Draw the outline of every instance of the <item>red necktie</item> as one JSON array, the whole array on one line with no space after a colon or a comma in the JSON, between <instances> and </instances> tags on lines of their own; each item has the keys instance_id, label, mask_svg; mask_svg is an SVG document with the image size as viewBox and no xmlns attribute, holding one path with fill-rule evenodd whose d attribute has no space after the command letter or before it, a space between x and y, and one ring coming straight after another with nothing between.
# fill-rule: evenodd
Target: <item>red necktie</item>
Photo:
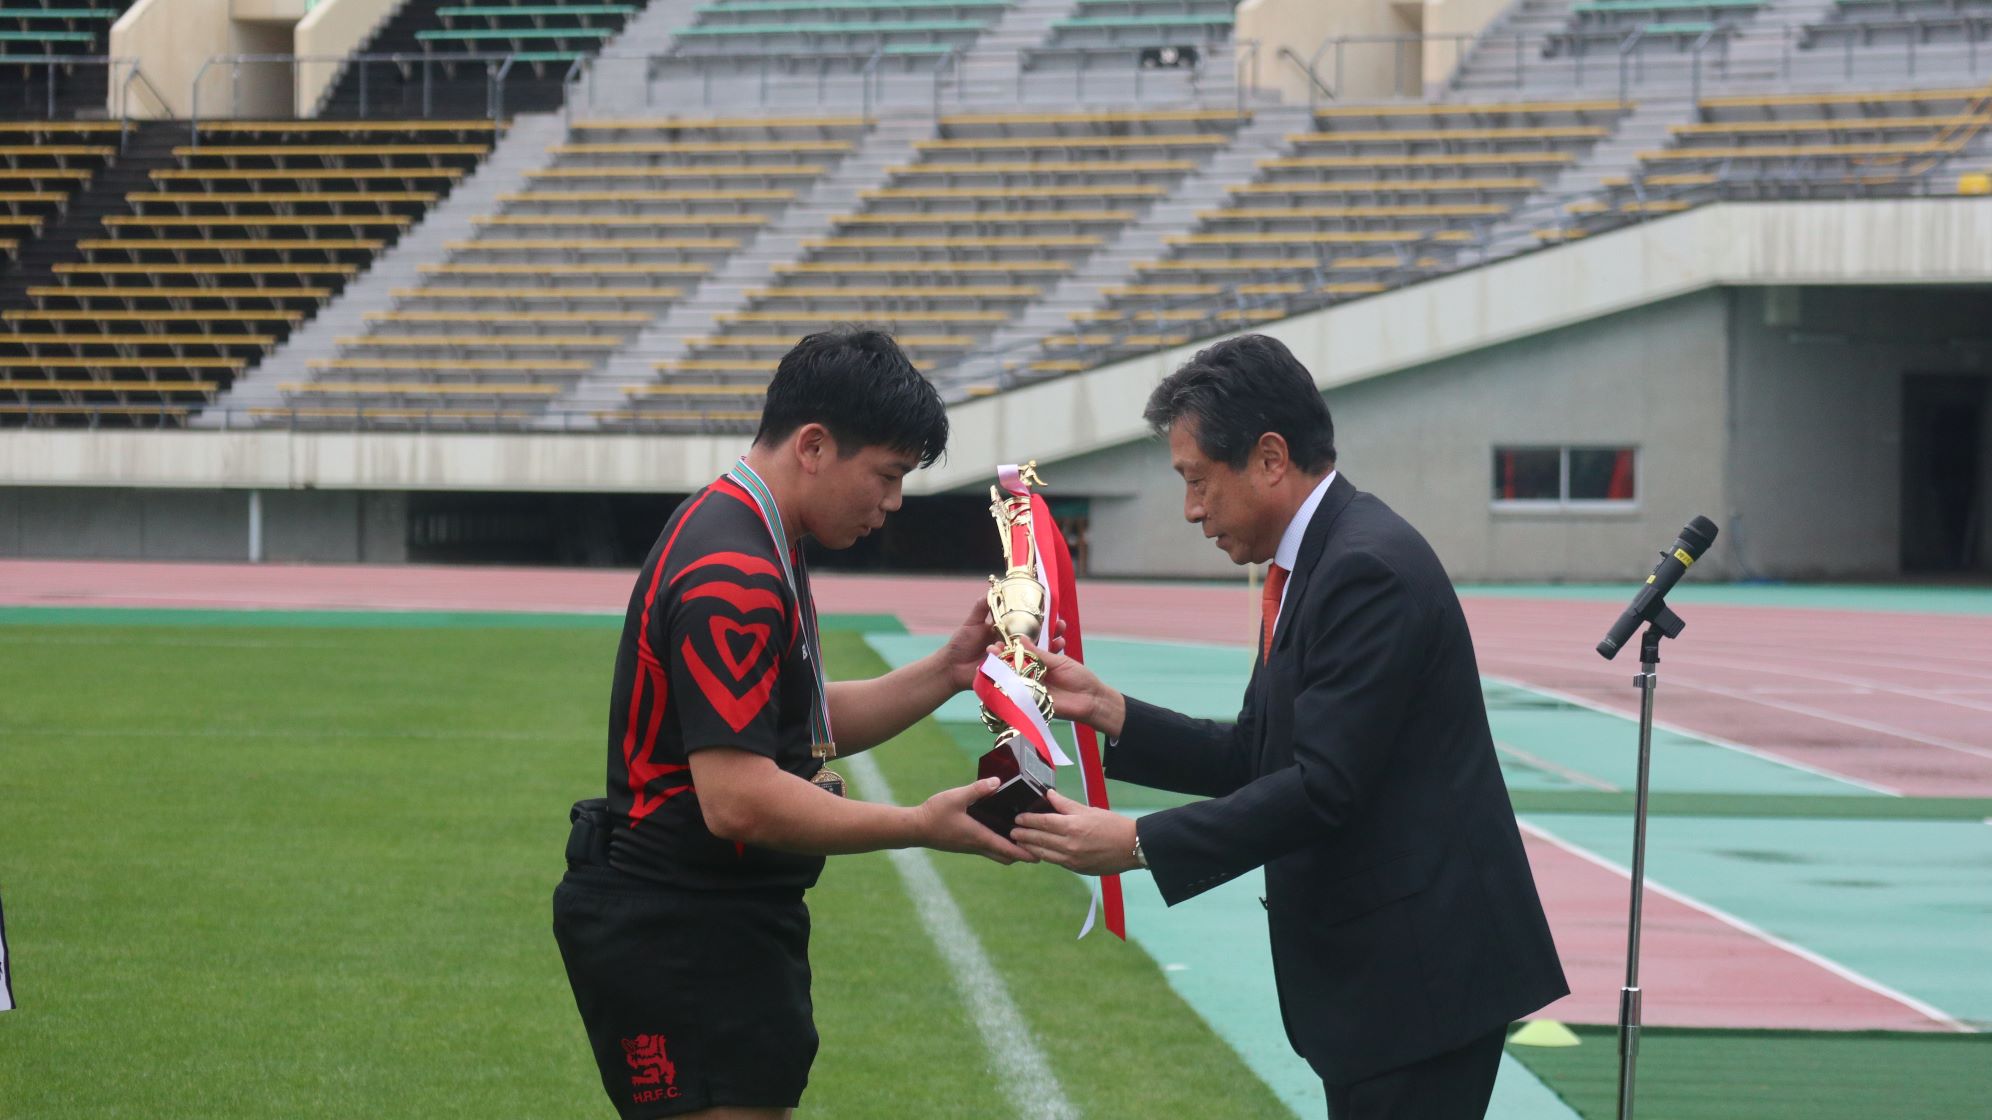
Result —
<instances>
[{"instance_id":1,"label":"red necktie","mask_svg":"<svg viewBox=\"0 0 1992 1120\"><path fill-rule=\"evenodd\" d=\"M1262 593L1262 659L1269 659L1271 646L1282 601L1282 595L1290 572L1274 562L1268 566Z\"/></svg>"}]
</instances>

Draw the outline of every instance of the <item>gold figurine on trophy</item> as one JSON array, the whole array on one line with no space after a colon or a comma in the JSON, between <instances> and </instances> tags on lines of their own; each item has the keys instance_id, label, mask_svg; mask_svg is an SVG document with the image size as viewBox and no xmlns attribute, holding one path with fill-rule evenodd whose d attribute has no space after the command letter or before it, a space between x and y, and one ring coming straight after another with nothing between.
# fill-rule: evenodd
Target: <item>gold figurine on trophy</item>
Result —
<instances>
[{"instance_id":1,"label":"gold figurine on trophy","mask_svg":"<svg viewBox=\"0 0 1992 1120\"><path fill-rule=\"evenodd\" d=\"M991 486L991 514L996 521L1005 558L1004 575L989 577L988 601L993 624L1003 641L1000 659L1018 674L1047 724L1054 716L1052 699L1041 681L1047 669L1024 644L1044 641L1050 592L1044 585L1032 533L1033 512L1029 493L1013 494ZM994 747L980 759L979 778L1000 777L1004 782L994 793L970 806L969 815L1007 837L1018 813L1049 810L1046 792L1056 783L1052 768L1020 731L983 706L981 720L996 737ZM1044 486L1031 461L1018 470L1018 477L1026 488Z\"/></svg>"}]
</instances>

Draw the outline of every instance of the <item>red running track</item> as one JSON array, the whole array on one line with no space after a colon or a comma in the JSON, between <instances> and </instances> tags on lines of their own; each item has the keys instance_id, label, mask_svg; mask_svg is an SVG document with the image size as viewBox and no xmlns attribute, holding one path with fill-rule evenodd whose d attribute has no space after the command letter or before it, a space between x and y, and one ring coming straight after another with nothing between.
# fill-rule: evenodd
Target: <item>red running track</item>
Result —
<instances>
[{"instance_id":1,"label":"red running track","mask_svg":"<svg viewBox=\"0 0 1992 1120\"><path fill-rule=\"evenodd\" d=\"M1992 797L1992 638L1980 620L1943 616L1697 605L1692 641L1670 646L1662 670L1663 712L1667 723L1900 793ZM349 566L211 565L0 561L0 605L283 609L622 612L633 575L627 571ZM1641 971L1650 992L1644 1020L1656 1025L1838 1029L1944 1029L1948 1026L1807 956L1675 898L1649 893ZM1483 671L1615 710L1635 711L1629 658L1606 664L1591 649L1615 611L1607 602L1469 596L1465 601ZM1626 876L1533 834L1527 844L1574 991L1542 1014L1579 1022L1615 1022L1625 949ZM1249 645L1256 625L1256 604L1243 585L1098 582L1084 587L1085 623L1093 635ZM943 631L959 622L982 594L983 580L964 577L824 576L815 581L825 612L894 614L915 631Z\"/></svg>"}]
</instances>

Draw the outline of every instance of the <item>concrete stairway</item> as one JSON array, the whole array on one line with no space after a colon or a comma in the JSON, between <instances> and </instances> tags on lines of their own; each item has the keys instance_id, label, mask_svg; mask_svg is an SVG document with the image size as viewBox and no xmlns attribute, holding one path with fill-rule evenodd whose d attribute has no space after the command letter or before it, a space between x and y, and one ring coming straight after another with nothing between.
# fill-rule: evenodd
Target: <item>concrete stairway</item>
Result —
<instances>
[{"instance_id":1,"label":"concrete stairway","mask_svg":"<svg viewBox=\"0 0 1992 1120\"><path fill-rule=\"evenodd\" d=\"M951 400L966 396L972 388L999 385L1007 368L1020 368L1038 355L1038 342L1047 335L1073 331L1072 313L1104 307L1103 289L1132 281L1135 263L1162 258L1167 253L1166 237L1194 229L1198 213L1222 206L1228 199L1228 187L1251 182L1258 161L1280 155L1286 148L1286 136L1310 128L1309 110L1305 106L1259 109L1228 145L1105 246L994 334L979 350L951 369L935 371L935 379Z\"/></svg>"}]
</instances>

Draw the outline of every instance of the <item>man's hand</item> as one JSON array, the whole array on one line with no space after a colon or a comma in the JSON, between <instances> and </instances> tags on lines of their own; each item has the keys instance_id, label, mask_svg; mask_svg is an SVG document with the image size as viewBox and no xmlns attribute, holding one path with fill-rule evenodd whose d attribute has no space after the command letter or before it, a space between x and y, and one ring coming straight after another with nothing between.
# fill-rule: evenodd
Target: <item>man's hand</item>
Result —
<instances>
[{"instance_id":1,"label":"man's hand","mask_svg":"<svg viewBox=\"0 0 1992 1120\"><path fill-rule=\"evenodd\" d=\"M1048 690L1053 701L1055 718L1088 724L1111 738L1121 733L1125 715L1125 703L1122 694L1108 686L1087 666L1063 654L1061 640L1053 643L1057 652L1043 650L1033 645L1026 646L1047 668L1041 682Z\"/></svg>"},{"instance_id":2,"label":"man's hand","mask_svg":"<svg viewBox=\"0 0 1992 1120\"><path fill-rule=\"evenodd\" d=\"M980 855L1005 865L1017 862L1036 862L1037 857L967 815L968 806L994 792L1002 784L999 778L987 778L968 785L939 792L928 798L916 811L921 846L943 851Z\"/></svg>"},{"instance_id":3,"label":"man's hand","mask_svg":"<svg viewBox=\"0 0 1992 1120\"><path fill-rule=\"evenodd\" d=\"M1080 804L1053 790L1048 795L1055 812L1019 814L1011 840L1033 856L1083 874L1096 875L1116 874L1139 867L1132 854L1136 836L1136 821L1108 811Z\"/></svg>"}]
</instances>

